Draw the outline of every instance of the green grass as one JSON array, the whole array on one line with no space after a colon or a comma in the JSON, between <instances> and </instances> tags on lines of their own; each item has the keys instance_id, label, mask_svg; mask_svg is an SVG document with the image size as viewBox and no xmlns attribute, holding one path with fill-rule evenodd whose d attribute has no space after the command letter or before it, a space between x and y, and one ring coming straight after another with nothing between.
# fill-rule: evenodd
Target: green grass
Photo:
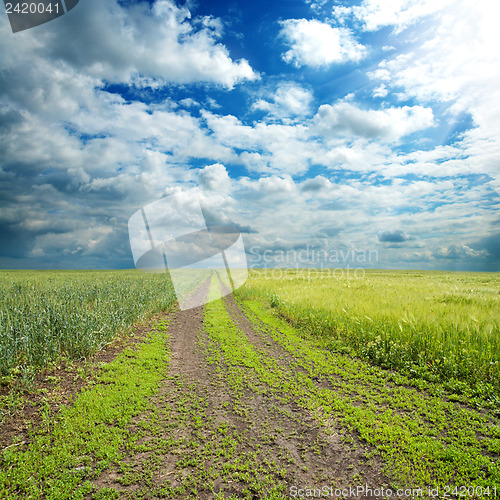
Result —
<instances>
[{"instance_id":1,"label":"green grass","mask_svg":"<svg viewBox=\"0 0 500 500\"><path fill-rule=\"evenodd\" d=\"M257 479L257 475L267 477L274 468L259 451L260 442L250 439L227 420L226 416L221 413L215 418L209 407L209 397L193 382L188 382L185 375L176 374L167 378L166 384L167 390L154 411L144 417L137 425L139 429L136 443L131 446L131 453L148 454L147 458L121 464L118 470L120 474L116 481L123 486L138 485L137 489L129 496L122 493L121 498L163 498L175 500L179 498L197 500L202 492L212 491L215 498L229 498L221 493L215 493L215 483L218 478L224 487L244 483L248 491L244 498L255 498L252 493L258 492L261 499L285 497L264 495L279 491L272 477L266 480ZM251 445L251 449L242 450L243 445Z\"/></svg>"},{"instance_id":2,"label":"green grass","mask_svg":"<svg viewBox=\"0 0 500 500\"><path fill-rule=\"evenodd\" d=\"M64 407L53 422L46 411L42 427L36 430L29 448L21 454L15 446L5 449L0 453L0 498L52 499L56 500L83 498L95 489L90 480L99 476L102 471L120 460L129 442L134 437L129 428L133 417L152 409L150 398L156 393L168 367L169 353L167 347L167 323L163 321L157 324L146 340L135 349L125 349L112 363L108 364L94 384L87 387L79 396L73 405ZM98 498L115 498L113 490L99 492Z\"/></svg>"},{"instance_id":3,"label":"green grass","mask_svg":"<svg viewBox=\"0 0 500 500\"><path fill-rule=\"evenodd\" d=\"M61 357L79 358L88 356L112 341L117 332L126 329L138 321L155 312L168 310L176 300L171 283L165 274L148 274L135 271L0 271L0 293L2 297L0 308L0 376L8 376L12 371L25 372L42 368Z\"/></svg>"},{"instance_id":4,"label":"green grass","mask_svg":"<svg viewBox=\"0 0 500 500\"><path fill-rule=\"evenodd\" d=\"M245 287L238 292L240 296L265 298L279 314L301 330L306 336L321 337L332 351L352 353L383 367L396 369L408 375L445 383L451 392L487 399L496 405L500 404L500 275L496 273L456 273L401 271L366 271L355 278L353 273L337 278L328 271L304 270L253 270Z\"/></svg>"},{"instance_id":5,"label":"green grass","mask_svg":"<svg viewBox=\"0 0 500 500\"><path fill-rule=\"evenodd\" d=\"M334 353L324 349L321 339L304 339L303 334L275 315L275 309L255 299L243 301L242 307L267 346L270 338L292 356L293 361L281 365L264 348L258 349L234 323L220 300L212 303L206 307L206 331L216 343L209 356L210 362L227 364L227 384L236 395L248 388L257 393L264 392L285 402L292 400L313 413L325 423L332 419L373 449L383 462L386 473L396 487L439 487L442 492L445 486L463 484L491 489L500 483L500 466L498 459L500 428L498 421L479 411L443 398L444 388L441 383L421 381L412 388L412 379L400 374L380 369L346 354ZM329 389L317 381L326 380L330 385Z\"/></svg>"}]
</instances>

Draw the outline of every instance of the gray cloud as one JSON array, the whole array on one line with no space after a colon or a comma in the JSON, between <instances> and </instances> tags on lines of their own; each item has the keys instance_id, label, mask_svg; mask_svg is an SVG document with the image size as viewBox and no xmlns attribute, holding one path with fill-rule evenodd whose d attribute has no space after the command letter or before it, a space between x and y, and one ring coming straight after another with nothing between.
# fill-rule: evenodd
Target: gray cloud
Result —
<instances>
[{"instance_id":1,"label":"gray cloud","mask_svg":"<svg viewBox=\"0 0 500 500\"><path fill-rule=\"evenodd\" d=\"M381 233L378 237L380 242L395 243L402 243L412 239L409 235L407 235L402 229L398 229L393 231L388 231Z\"/></svg>"},{"instance_id":2,"label":"gray cloud","mask_svg":"<svg viewBox=\"0 0 500 500\"><path fill-rule=\"evenodd\" d=\"M322 176L317 176L306 180L302 183L301 188L303 191L307 191L316 192L328 188L331 184L329 180Z\"/></svg>"},{"instance_id":3,"label":"gray cloud","mask_svg":"<svg viewBox=\"0 0 500 500\"><path fill-rule=\"evenodd\" d=\"M483 238L476 242L471 244L471 248L477 251L482 253L487 251L487 260L491 261L493 265L495 265L498 271L500 268L500 233L496 233L489 236Z\"/></svg>"},{"instance_id":4,"label":"gray cloud","mask_svg":"<svg viewBox=\"0 0 500 500\"><path fill-rule=\"evenodd\" d=\"M334 105L321 105L314 120L315 128L318 132L327 136L343 135L358 136L369 139L380 139L392 141L417 131L425 129L434 125L434 118L432 109L420 106L391 108L380 110L363 110L348 102L339 102Z\"/></svg>"}]
</instances>

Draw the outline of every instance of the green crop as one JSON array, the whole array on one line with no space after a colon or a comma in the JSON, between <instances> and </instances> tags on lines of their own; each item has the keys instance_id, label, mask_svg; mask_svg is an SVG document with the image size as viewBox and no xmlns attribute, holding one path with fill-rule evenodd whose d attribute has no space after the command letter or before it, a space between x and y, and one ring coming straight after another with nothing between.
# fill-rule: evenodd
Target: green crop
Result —
<instances>
[{"instance_id":1,"label":"green crop","mask_svg":"<svg viewBox=\"0 0 500 500\"><path fill-rule=\"evenodd\" d=\"M168 368L169 359L168 340L168 318L156 322L144 341L132 348L127 348L112 362L106 365L94 384L87 386L78 396L74 404L63 407L52 421L47 415L43 425L32 433L30 445L26 451L20 452L15 448L8 447L0 452L0 498L54 499L85 498L94 488L90 480L96 478L112 464L121 460L128 442L131 437L130 425L137 415L154 409L149 399L157 392ZM101 492L100 498L114 498L110 492Z\"/></svg>"},{"instance_id":2,"label":"green crop","mask_svg":"<svg viewBox=\"0 0 500 500\"><path fill-rule=\"evenodd\" d=\"M494 404L500 404L500 275L496 273L457 273L373 270L354 273L332 273L327 270L292 269L288 270L253 270L245 287L239 291L240 296L266 298L276 312L309 336L322 338L333 352L347 352L366 359L382 367L396 369L416 378L443 382L451 392L489 400Z\"/></svg>"},{"instance_id":3,"label":"green crop","mask_svg":"<svg viewBox=\"0 0 500 500\"><path fill-rule=\"evenodd\" d=\"M124 330L152 313L169 309L175 301L175 295L170 281L165 274L148 274L137 271L1 271L0 276L0 293L2 300L0 307L0 376L8 375L15 367L22 367L23 373L27 367L40 368L63 356L78 358L88 356L112 341L117 332Z\"/></svg>"}]
</instances>

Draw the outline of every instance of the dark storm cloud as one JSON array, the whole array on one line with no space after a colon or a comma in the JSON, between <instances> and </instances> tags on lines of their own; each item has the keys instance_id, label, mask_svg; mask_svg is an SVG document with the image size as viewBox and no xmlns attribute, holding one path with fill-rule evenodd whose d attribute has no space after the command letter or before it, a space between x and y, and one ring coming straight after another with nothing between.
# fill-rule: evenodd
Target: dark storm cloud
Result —
<instances>
[{"instance_id":1,"label":"dark storm cloud","mask_svg":"<svg viewBox=\"0 0 500 500\"><path fill-rule=\"evenodd\" d=\"M488 255L485 259L490 261L497 266L497 271L500 264L500 232L492 235L485 237L476 242L470 245L472 246L470 247L478 251L486 251Z\"/></svg>"},{"instance_id":2,"label":"dark storm cloud","mask_svg":"<svg viewBox=\"0 0 500 500\"><path fill-rule=\"evenodd\" d=\"M1 256L9 258L21 258L28 257L34 246L34 236L26 232L20 232L18 228L14 225L13 226L4 223L0 223L0 242Z\"/></svg>"}]
</instances>

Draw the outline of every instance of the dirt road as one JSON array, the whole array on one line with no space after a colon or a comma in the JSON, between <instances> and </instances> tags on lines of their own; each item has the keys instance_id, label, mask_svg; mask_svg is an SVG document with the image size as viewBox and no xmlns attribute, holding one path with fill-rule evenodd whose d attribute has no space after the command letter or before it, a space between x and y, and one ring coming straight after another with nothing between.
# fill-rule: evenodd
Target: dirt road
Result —
<instances>
[{"instance_id":1,"label":"dirt road","mask_svg":"<svg viewBox=\"0 0 500 500\"><path fill-rule=\"evenodd\" d=\"M381 471L381 463L365 458L369 450L353 435L346 435L334 421L322 426L314 415L292 400L287 403L264 391L257 392L247 387L238 395L227 382L226 373L232 366L219 367L210 362L207 347L210 341L204 327L203 307L176 312L169 327L170 345L170 360L169 374L154 399L155 411L137 418L134 422L135 441L127 450L122 465L103 472L96 482L98 488L114 488L123 496L151 498L282 498L294 493L294 488L344 488L360 483L361 478L372 487L387 485L388 481ZM230 295L225 298L225 304L233 321L256 348L265 350L266 356L273 358L286 370L291 364L290 355L271 339L258 333Z\"/></svg>"}]
</instances>

